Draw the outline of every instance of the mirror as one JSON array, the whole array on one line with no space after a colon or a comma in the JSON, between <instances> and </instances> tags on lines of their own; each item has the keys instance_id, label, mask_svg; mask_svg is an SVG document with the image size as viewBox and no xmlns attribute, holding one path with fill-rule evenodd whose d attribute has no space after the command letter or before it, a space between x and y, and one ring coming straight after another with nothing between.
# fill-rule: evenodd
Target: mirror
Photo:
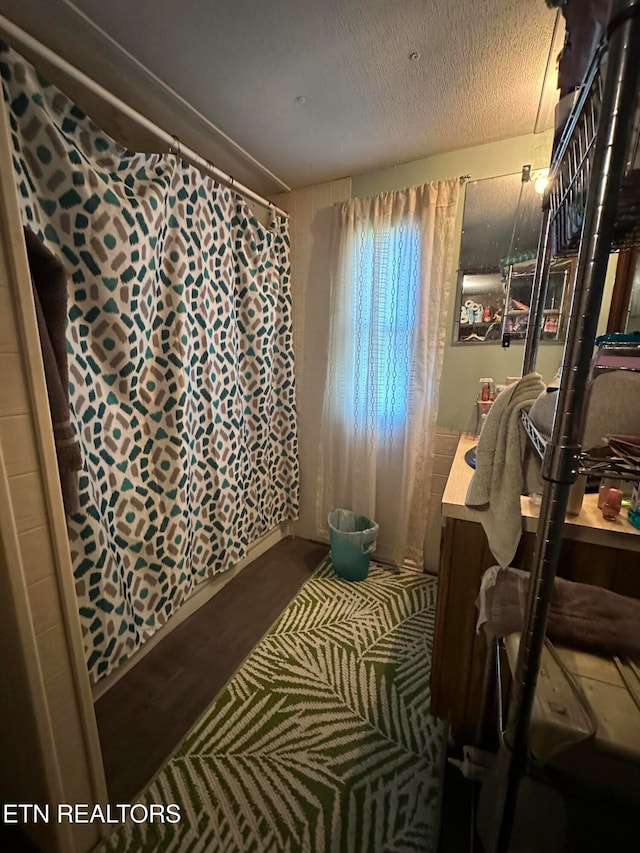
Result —
<instances>
[{"instance_id":1,"label":"mirror","mask_svg":"<svg viewBox=\"0 0 640 853\"><path fill-rule=\"evenodd\" d=\"M532 172L529 166L524 166L522 172L470 182L466 188L460 256L456 309L453 332L453 343L484 342L500 342L505 334L512 338L524 338L528 322L531 288L542 218L542 193L547 170ZM565 274L551 275L548 301L545 311L542 339L558 340L563 332Z\"/></svg>"},{"instance_id":2,"label":"mirror","mask_svg":"<svg viewBox=\"0 0 640 853\"><path fill-rule=\"evenodd\" d=\"M523 181L521 172L498 177L469 182L466 187L460 259L460 269L465 272L499 272L500 260L509 257L513 237L515 253L528 254L529 258L536 257L542 215L541 196L535 192L533 180ZM522 192L523 198L519 205Z\"/></svg>"},{"instance_id":3,"label":"mirror","mask_svg":"<svg viewBox=\"0 0 640 853\"><path fill-rule=\"evenodd\" d=\"M623 249L617 256L615 279L611 295L606 332L640 332L640 251L636 249ZM607 306L605 302L603 309Z\"/></svg>"},{"instance_id":4,"label":"mirror","mask_svg":"<svg viewBox=\"0 0 640 853\"><path fill-rule=\"evenodd\" d=\"M623 292L622 318L618 325L619 330L628 333L640 331L640 253L637 249L627 254L625 265L618 261L621 268L621 285ZM616 279L616 288L619 283Z\"/></svg>"},{"instance_id":5,"label":"mirror","mask_svg":"<svg viewBox=\"0 0 640 853\"><path fill-rule=\"evenodd\" d=\"M636 252L634 255L634 269L629 300L629 304L624 331L631 332L640 331L640 253Z\"/></svg>"}]
</instances>

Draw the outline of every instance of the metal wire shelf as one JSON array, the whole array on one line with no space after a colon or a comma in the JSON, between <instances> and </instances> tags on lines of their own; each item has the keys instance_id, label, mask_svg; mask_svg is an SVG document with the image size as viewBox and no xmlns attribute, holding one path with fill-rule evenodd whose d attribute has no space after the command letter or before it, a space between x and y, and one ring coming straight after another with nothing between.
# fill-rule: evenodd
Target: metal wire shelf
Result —
<instances>
[{"instance_id":1,"label":"metal wire shelf","mask_svg":"<svg viewBox=\"0 0 640 853\"><path fill-rule=\"evenodd\" d=\"M604 43L596 52L584 81L580 94L555 151L551 168L549 197L552 221L551 226L553 241L552 253L558 257L577 254L585 214L587 191L592 174L595 139L601 112L607 63L607 49ZM634 130L625 161L610 250L640 247L640 96L634 106Z\"/></svg>"},{"instance_id":2,"label":"metal wire shelf","mask_svg":"<svg viewBox=\"0 0 640 853\"><path fill-rule=\"evenodd\" d=\"M593 477L601 477L634 481L640 479L640 467L621 457L607 446L596 451L586 452L581 452L578 458L577 474ZM534 425L526 412L521 412L521 419L530 441L540 457L543 461L549 438L540 432Z\"/></svg>"},{"instance_id":3,"label":"metal wire shelf","mask_svg":"<svg viewBox=\"0 0 640 853\"><path fill-rule=\"evenodd\" d=\"M541 434L533 424L527 413L523 411L521 415L522 422L532 445L539 455L541 460L543 461L548 439Z\"/></svg>"},{"instance_id":4,"label":"metal wire shelf","mask_svg":"<svg viewBox=\"0 0 640 853\"><path fill-rule=\"evenodd\" d=\"M545 202L538 263L536 268L532 316L523 359L523 376L534 369L551 256L577 251L577 262L552 437L548 447L539 433L523 421L537 451L543 456L544 486L532 560L525 625L512 684L504 743L498 750L494 807L494 833L486 847L489 853L509 853L521 780L529 766L529 733L552 593L560 558L571 485L579 469L599 473L583 455L576 434L585 405L587 384L607 265L612 248L640 243L640 175L636 175L640 92L640 0L614 0L607 33L608 49L606 76L603 67L604 52L601 48L554 156L551 188ZM596 460L607 472L613 468L612 459ZM623 198L630 187L632 201L629 214Z\"/></svg>"}]
</instances>

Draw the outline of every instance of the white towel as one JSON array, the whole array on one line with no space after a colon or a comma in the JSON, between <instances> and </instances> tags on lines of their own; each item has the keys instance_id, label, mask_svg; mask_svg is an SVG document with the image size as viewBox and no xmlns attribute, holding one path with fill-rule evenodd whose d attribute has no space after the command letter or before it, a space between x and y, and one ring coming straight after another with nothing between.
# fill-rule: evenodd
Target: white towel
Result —
<instances>
[{"instance_id":1,"label":"white towel","mask_svg":"<svg viewBox=\"0 0 640 853\"><path fill-rule=\"evenodd\" d=\"M522 410L528 411L535 400L546 388L539 373L531 373L506 388L496 399L490 409L483 427L478 444L476 469L469 486L465 504L479 511L491 551L501 567L507 567L515 555L522 532L520 499L525 483L524 461L528 441L520 416ZM541 491L538 456L534 453L529 456L536 461L527 473L527 488Z\"/></svg>"}]
</instances>

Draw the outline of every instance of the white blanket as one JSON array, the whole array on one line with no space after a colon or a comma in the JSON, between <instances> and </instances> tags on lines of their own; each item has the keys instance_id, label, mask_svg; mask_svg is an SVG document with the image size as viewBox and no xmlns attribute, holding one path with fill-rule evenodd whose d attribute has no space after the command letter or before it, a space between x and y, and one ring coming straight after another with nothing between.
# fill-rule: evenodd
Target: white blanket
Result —
<instances>
[{"instance_id":1,"label":"white blanket","mask_svg":"<svg viewBox=\"0 0 640 853\"><path fill-rule=\"evenodd\" d=\"M498 396L489 411L478 443L476 470L470 483L465 503L480 512L482 524L488 539L489 546L498 564L503 568L509 565L517 549L522 531L520 499L525 483L524 463L528 440L520 416L522 410L528 411L535 400L546 388L539 373L530 373L507 388ZM526 477L528 491L542 490L536 453L528 455L535 462L530 466Z\"/></svg>"}]
</instances>

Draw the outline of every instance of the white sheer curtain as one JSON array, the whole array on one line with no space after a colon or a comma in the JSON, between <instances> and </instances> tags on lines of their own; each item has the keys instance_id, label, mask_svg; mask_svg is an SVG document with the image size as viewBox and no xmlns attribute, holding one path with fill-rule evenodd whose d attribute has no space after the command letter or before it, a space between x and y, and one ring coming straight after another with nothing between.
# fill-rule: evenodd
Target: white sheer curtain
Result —
<instances>
[{"instance_id":1,"label":"white sheer curtain","mask_svg":"<svg viewBox=\"0 0 640 853\"><path fill-rule=\"evenodd\" d=\"M317 506L318 532L327 535L327 512L336 506L359 511L380 523L377 558L400 564L407 563L422 567L433 460L433 438L436 421L451 268L452 244L459 180L451 179L364 199L353 199L337 207L338 233L335 276L332 285L331 331L321 433Z\"/></svg>"}]
</instances>

